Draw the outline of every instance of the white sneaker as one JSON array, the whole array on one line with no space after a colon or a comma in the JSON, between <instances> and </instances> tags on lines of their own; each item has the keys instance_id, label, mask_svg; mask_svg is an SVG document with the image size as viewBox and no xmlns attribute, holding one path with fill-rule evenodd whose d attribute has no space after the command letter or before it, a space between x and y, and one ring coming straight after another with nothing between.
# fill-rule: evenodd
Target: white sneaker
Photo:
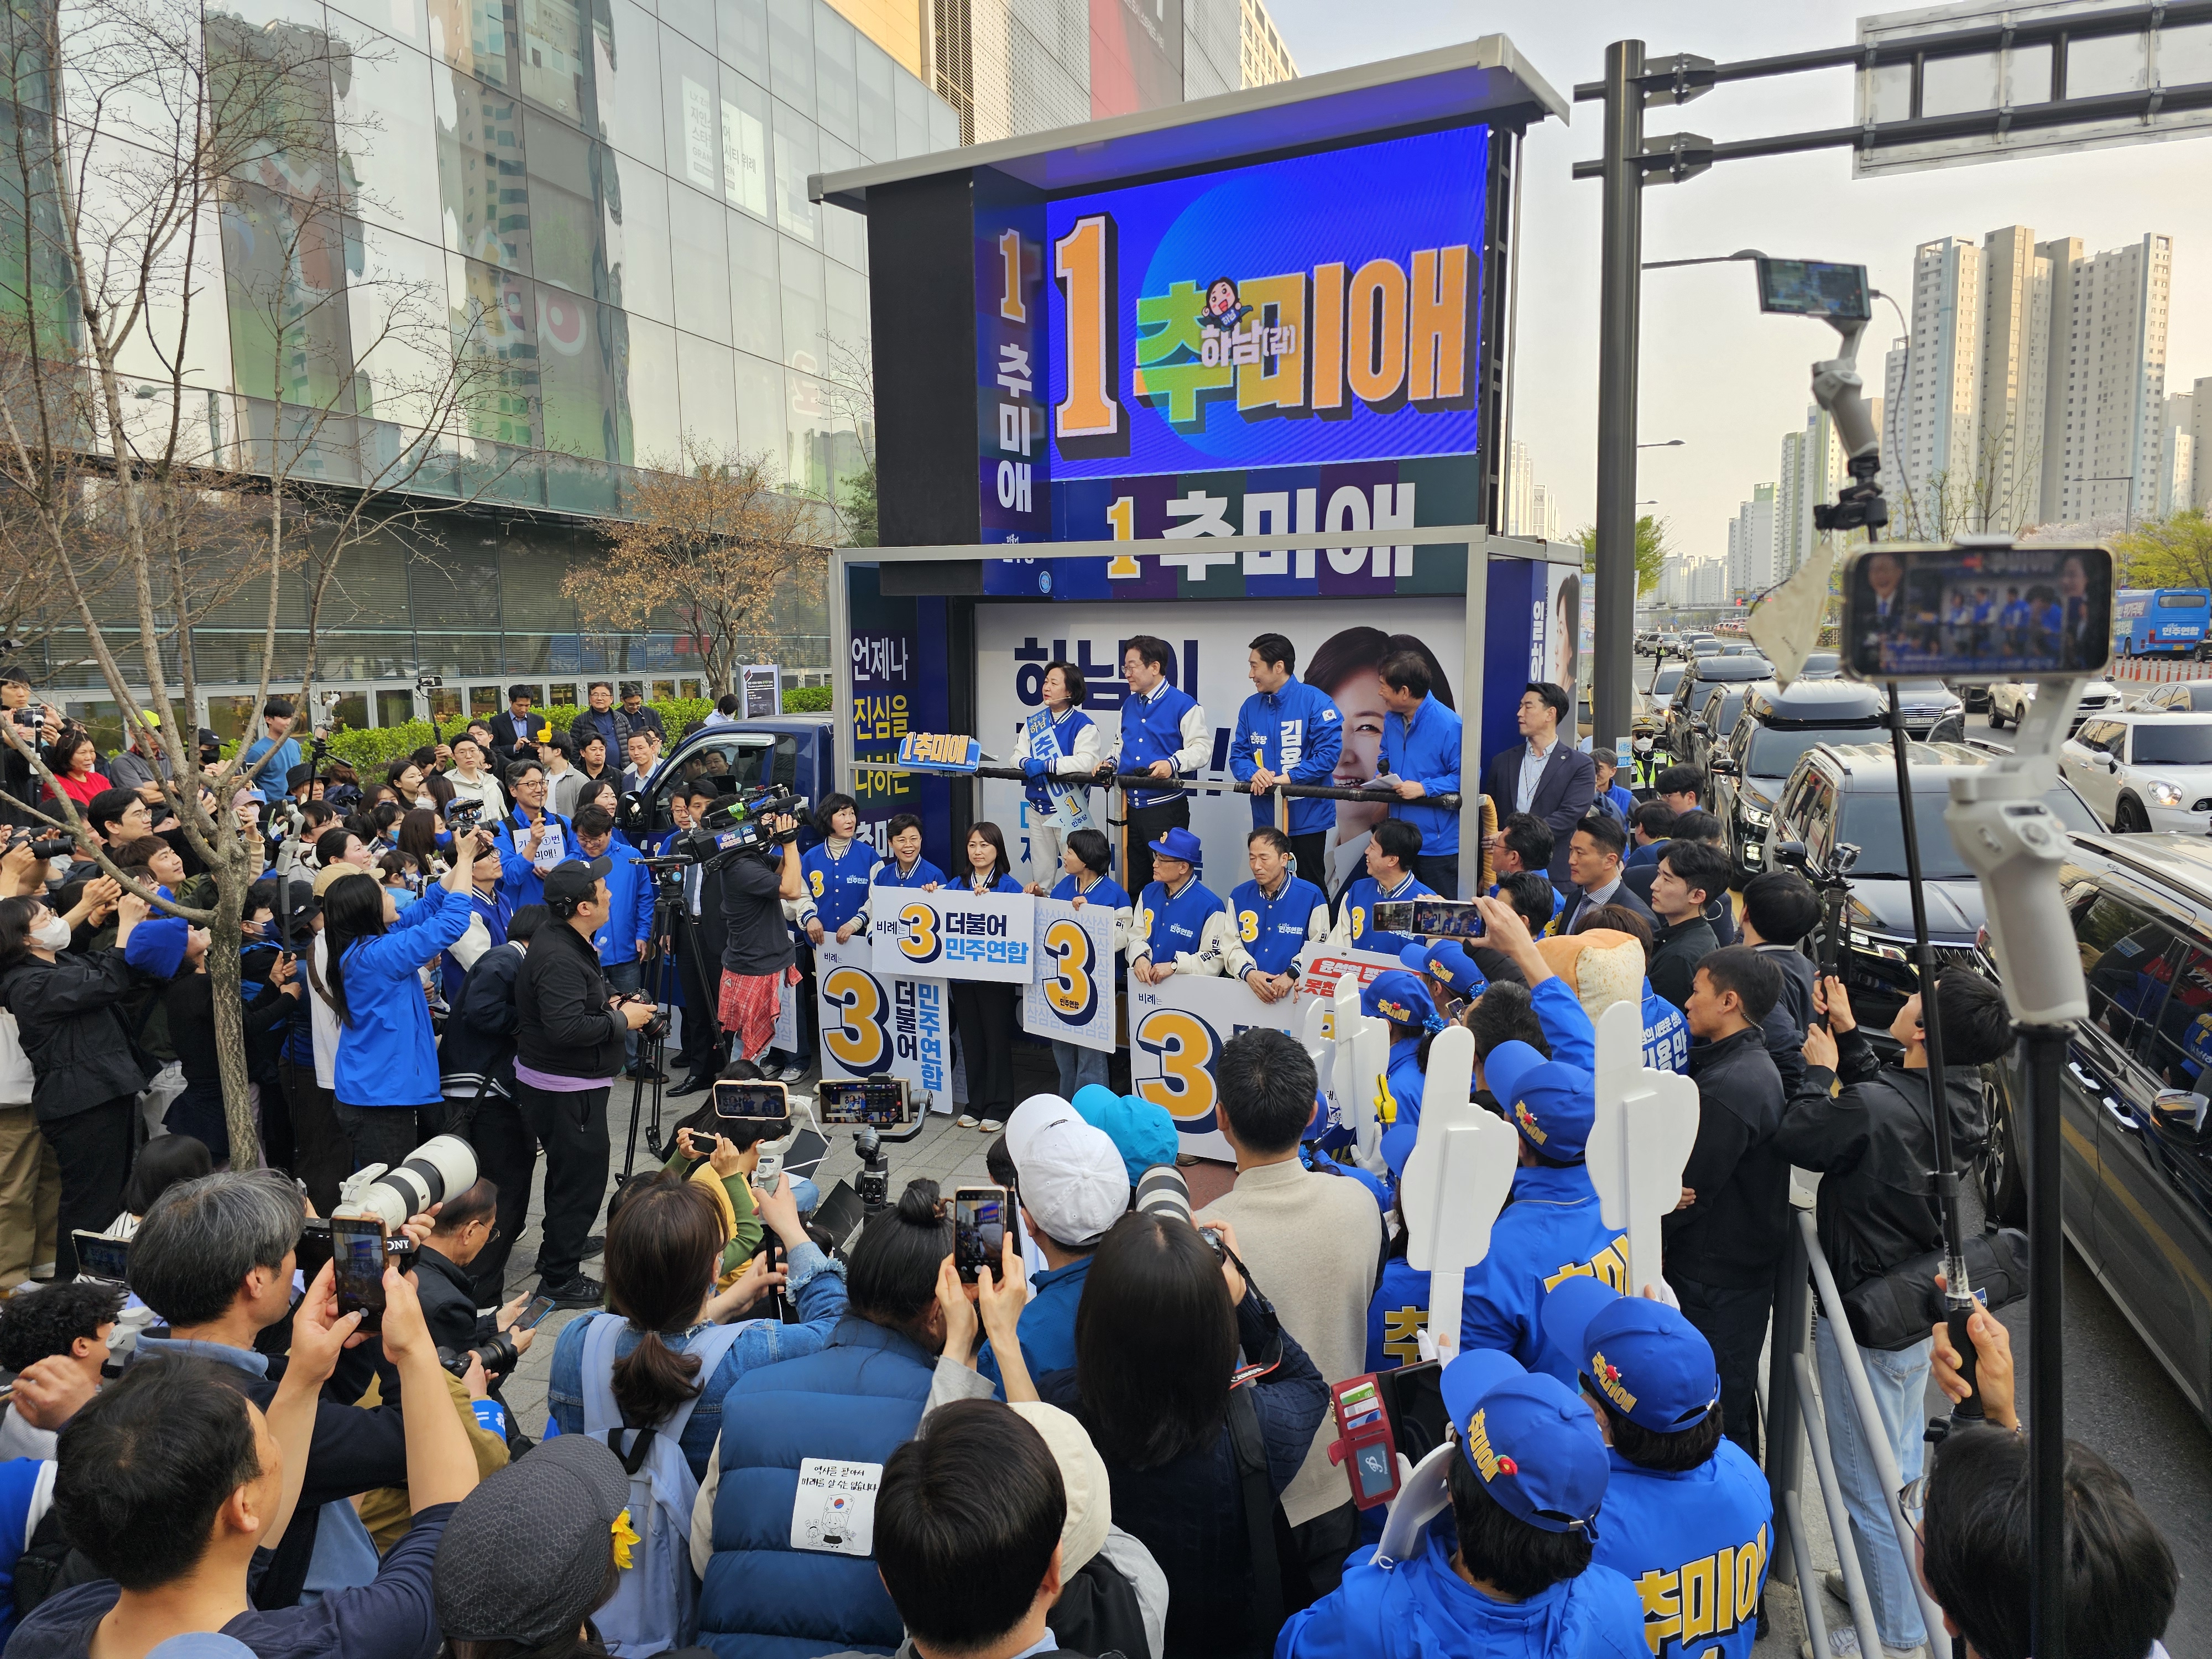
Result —
<instances>
[{"instance_id":1,"label":"white sneaker","mask_svg":"<svg viewBox=\"0 0 2212 1659\"><path fill-rule=\"evenodd\" d=\"M973 1129L979 1127L979 1120L971 1114L963 1113L956 1118L956 1126L964 1129Z\"/></svg>"},{"instance_id":2,"label":"white sneaker","mask_svg":"<svg viewBox=\"0 0 2212 1659\"><path fill-rule=\"evenodd\" d=\"M1827 1633L1826 1659L1860 1659L1863 1652L1856 1627L1848 1622L1831 1625ZM1884 1659L1924 1659L1926 1650L1924 1644L1899 1650L1883 1643L1880 1650ZM1816 1659L1809 1638L1801 1644L1801 1659Z\"/></svg>"},{"instance_id":3,"label":"white sneaker","mask_svg":"<svg viewBox=\"0 0 2212 1659\"><path fill-rule=\"evenodd\" d=\"M985 1133L996 1133L1001 1132L1004 1127L1003 1121L994 1118L985 1118L976 1126Z\"/></svg>"}]
</instances>

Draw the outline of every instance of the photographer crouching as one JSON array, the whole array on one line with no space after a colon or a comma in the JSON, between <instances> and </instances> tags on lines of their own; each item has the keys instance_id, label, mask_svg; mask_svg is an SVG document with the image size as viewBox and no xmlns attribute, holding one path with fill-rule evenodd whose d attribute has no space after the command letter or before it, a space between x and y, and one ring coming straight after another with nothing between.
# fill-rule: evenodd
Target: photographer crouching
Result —
<instances>
[{"instance_id":1,"label":"photographer crouching","mask_svg":"<svg viewBox=\"0 0 2212 1659\"><path fill-rule=\"evenodd\" d=\"M717 1024L732 1035L732 1058L758 1062L773 1043L783 986L797 978L795 949L782 906L805 896L795 815L778 813L761 821L770 844L734 858L721 869L725 937L717 1006ZM725 818L739 802L737 796L725 796L709 808L708 823Z\"/></svg>"},{"instance_id":2,"label":"photographer crouching","mask_svg":"<svg viewBox=\"0 0 2212 1659\"><path fill-rule=\"evenodd\" d=\"M521 1117L544 1149L546 1162L539 1291L561 1308L597 1308L603 1286L582 1273L590 1224L606 1188L611 1151L607 1108L611 1079L623 1068L628 1033L646 1025L655 1013L652 1003L620 1001L609 992L592 939L609 914L608 859L564 860L544 876L544 897L551 919L535 936L516 978L517 1047L514 1067L516 1104Z\"/></svg>"}]
</instances>

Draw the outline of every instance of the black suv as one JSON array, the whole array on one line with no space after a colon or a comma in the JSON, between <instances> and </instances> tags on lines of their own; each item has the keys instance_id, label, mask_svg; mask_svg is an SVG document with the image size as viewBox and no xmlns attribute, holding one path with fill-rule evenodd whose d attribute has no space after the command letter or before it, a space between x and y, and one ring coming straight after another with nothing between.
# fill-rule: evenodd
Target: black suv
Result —
<instances>
[{"instance_id":1,"label":"black suv","mask_svg":"<svg viewBox=\"0 0 2212 1659\"><path fill-rule=\"evenodd\" d=\"M2063 1219L2066 1236L2201 1416L2212 1424L2212 1123L2204 1096L2212 1051L2212 840L2177 833L2118 836L2078 834L2060 876L2087 983L2090 1018L2075 1027L2061 1075ZM2026 1215L2019 1107L2027 1098L2019 1052L1990 1071L1995 1082L1989 1143L1979 1164L1989 1211L1996 1219L2021 1225Z\"/></svg>"},{"instance_id":2,"label":"black suv","mask_svg":"<svg viewBox=\"0 0 2212 1659\"><path fill-rule=\"evenodd\" d=\"M1770 830L1771 862L1801 869L1814 880L1846 874L1850 890L1847 942L1839 963L1860 1024L1881 1045L1887 1027L1918 985L1911 963L1912 921L1893 754L1887 741L1845 745L1821 744L1803 755L1784 787ZM1975 946L1984 917L1978 882L1956 851L1943 817L1949 778L1964 769L1985 767L2003 751L1990 745L1942 743L1908 744L1914 811L1931 942L1939 963L1980 966ZM2068 830L2095 831L2098 822L2071 788L2061 781L2043 799Z\"/></svg>"},{"instance_id":3,"label":"black suv","mask_svg":"<svg viewBox=\"0 0 2212 1659\"><path fill-rule=\"evenodd\" d=\"M1799 680L1785 690L1771 685L1753 685L1725 745L1713 750L1706 760L1714 812L1723 821L1731 853L1748 875L1765 869L1765 848L1771 817L1796 763L1808 750L1825 742L1848 744L1874 742L1885 720L1881 695L1873 687L1840 679Z\"/></svg>"},{"instance_id":4,"label":"black suv","mask_svg":"<svg viewBox=\"0 0 2212 1659\"><path fill-rule=\"evenodd\" d=\"M1694 659L1678 682L1662 720L1658 745L1676 763L1691 763L1700 750L1699 734L1692 730L1692 722L1700 720L1711 690L1717 684L1737 685L1770 678L1773 670L1765 659L1757 656L1707 657Z\"/></svg>"}]
</instances>

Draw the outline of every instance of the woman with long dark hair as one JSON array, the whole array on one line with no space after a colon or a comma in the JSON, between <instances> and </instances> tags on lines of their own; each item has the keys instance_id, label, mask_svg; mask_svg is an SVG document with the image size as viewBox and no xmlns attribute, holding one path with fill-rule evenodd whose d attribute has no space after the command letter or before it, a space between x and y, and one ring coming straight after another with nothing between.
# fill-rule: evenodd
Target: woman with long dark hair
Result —
<instances>
[{"instance_id":1,"label":"woman with long dark hair","mask_svg":"<svg viewBox=\"0 0 2212 1659\"><path fill-rule=\"evenodd\" d=\"M987 1133L999 1133L1012 1107L1012 1058L1019 987L1008 983L974 981L955 978L950 983L955 1026L965 1064L969 1109L957 1120L957 1127L981 1129ZM1012 875L1003 833L995 823L982 820L972 825L965 846L967 866L947 885L965 892L1018 894L1024 890Z\"/></svg>"},{"instance_id":2,"label":"woman with long dark hair","mask_svg":"<svg viewBox=\"0 0 2212 1659\"><path fill-rule=\"evenodd\" d=\"M1285 1607L1279 1588L1261 1583L1250 1540L1272 1521L1249 1518L1230 1419L1249 1413L1265 1448L1268 1484L1278 1500L1303 1464L1328 1405L1328 1384L1239 1269L1232 1231L1222 1222L1207 1224L1228 1248L1225 1256L1185 1220L1134 1212L1115 1223L1092 1258L1076 1318L1076 1367L1036 1380L1040 1397L1073 1413L1085 1425L1109 1473L1114 1522L1143 1541L1166 1575L1170 1588L1164 1659L1263 1659L1271 1653ZM1246 1363L1269 1368L1249 1387L1237 1383L1240 1348ZM1277 1558L1273 1571L1303 1580L1301 1562Z\"/></svg>"},{"instance_id":3,"label":"woman with long dark hair","mask_svg":"<svg viewBox=\"0 0 2212 1659\"><path fill-rule=\"evenodd\" d=\"M45 758L56 782L45 790L45 799L55 800L57 787L82 811L88 806L94 797L111 787L109 779L98 769L98 749L90 735L82 727L68 726L47 749Z\"/></svg>"},{"instance_id":4,"label":"woman with long dark hair","mask_svg":"<svg viewBox=\"0 0 2212 1659\"><path fill-rule=\"evenodd\" d=\"M726 1214L702 1181L666 1170L635 1180L622 1192L607 1227L605 1263L608 1312L575 1320L562 1329L554 1355L547 1395L550 1416L563 1434L604 1434L607 1427L665 1429L690 1405L677 1437L695 1478L703 1478L721 1430L724 1397L750 1370L815 1352L826 1346L848 1304L844 1264L830 1257L801 1226L788 1176L755 1200L762 1218L786 1245L788 1274L769 1272L768 1255L757 1255L726 1291L714 1291L726 1237ZM781 1280L803 1317L799 1324L763 1317L731 1325Z\"/></svg>"},{"instance_id":5,"label":"woman with long dark hair","mask_svg":"<svg viewBox=\"0 0 2212 1659\"><path fill-rule=\"evenodd\" d=\"M104 878L87 883L76 910L60 915L35 896L0 898L0 1006L15 1014L21 1046L33 1071L32 1109L40 1130L53 1149L60 1171L56 1278L65 1281L77 1272L72 1231L100 1231L118 1212L131 1166L137 1097L152 1075L118 1008L118 1002L143 981L125 959L131 933L149 915L149 904ZM106 902L116 905L117 931L113 946L85 957L69 951L73 928Z\"/></svg>"},{"instance_id":6,"label":"woman with long dark hair","mask_svg":"<svg viewBox=\"0 0 2212 1659\"><path fill-rule=\"evenodd\" d=\"M418 971L461 937L473 912L468 896L472 860L459 858L441 882L403 913L374 876L347 874L331 883L323 896L323 929L310 962L313 990L340 1022L333 1076L336 1115L346 1131L357 1165L376 1161L397 1164L417 1145L416 1114L441 1098L435 1040ZM489 845L489 831L477 831L473 844Z\"/></svg>"},{"instance_id":7,"label":"woman with long dark hair","mask_svg":"<svg viewBox=\"0 0 2212 1659\"><path fill-rule=\"evenodd\" d=\"M427 809L416 808L407 812L401 820L395 850L413 859L415 867L426 879L441 877L450 866L447 850L441 843L449 839L441 836L437 813Z\"/></svg>"}]
</instances>

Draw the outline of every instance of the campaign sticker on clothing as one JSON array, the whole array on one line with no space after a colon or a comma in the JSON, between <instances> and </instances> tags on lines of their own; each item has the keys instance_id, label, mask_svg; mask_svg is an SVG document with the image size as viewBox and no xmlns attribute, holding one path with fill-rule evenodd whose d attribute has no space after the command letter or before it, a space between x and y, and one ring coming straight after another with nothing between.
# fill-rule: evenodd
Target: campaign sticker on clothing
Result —
<instances>
[{"instance_id":1,"label":"campaign sticker on clothing","mask_svg":"<svg viewBox=\"0 0 2212 1659\"><path fill-rule=\"evenodd\" d=\"M883 1475L883 1464L808 1458L800 1461L792 1519L790 1548L867 1557L872 1555L874 1504Z\"/></svg>"}]
</instances>

